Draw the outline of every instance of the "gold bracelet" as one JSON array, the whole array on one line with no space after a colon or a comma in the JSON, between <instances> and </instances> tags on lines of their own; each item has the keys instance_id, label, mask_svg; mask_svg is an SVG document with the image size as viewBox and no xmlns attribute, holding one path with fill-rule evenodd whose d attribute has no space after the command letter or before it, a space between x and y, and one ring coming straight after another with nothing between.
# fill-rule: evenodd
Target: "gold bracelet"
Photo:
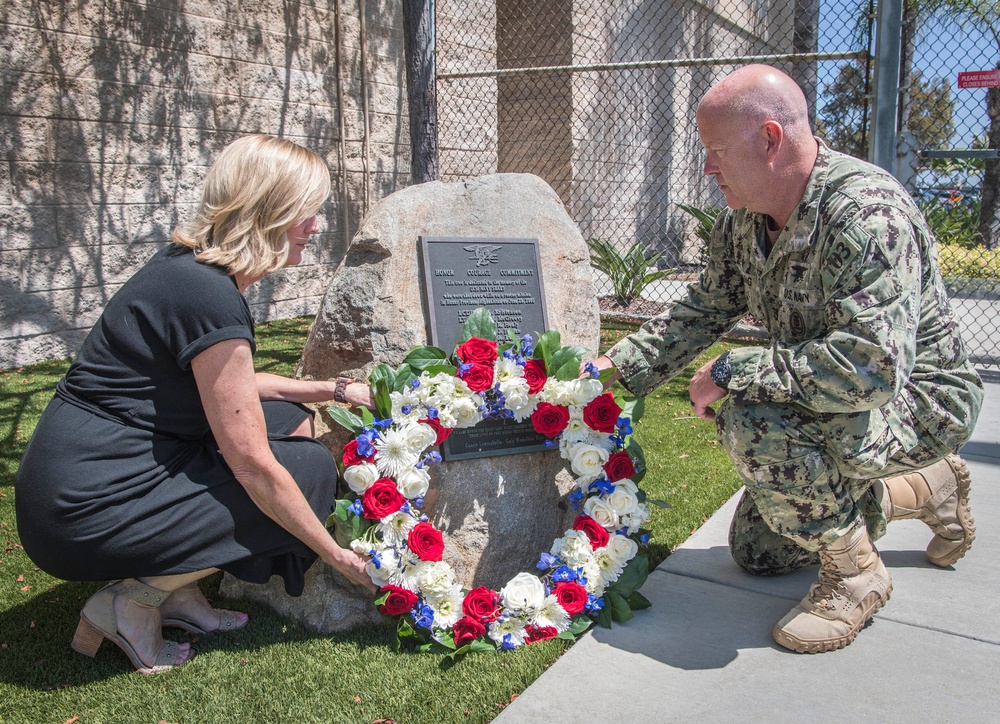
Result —
<instances>
[{"instance_id":1,"label":"gold bracelet","mask_svg":"<svg viewBox=\"0 0 1000 724\"><path fill-rule=\"evenodd\" d=\"M346 390L347 386L355 381L354 379L345 377L337 377L333 398L335 402L346 403Z\"/></svg>"}]
</instances>

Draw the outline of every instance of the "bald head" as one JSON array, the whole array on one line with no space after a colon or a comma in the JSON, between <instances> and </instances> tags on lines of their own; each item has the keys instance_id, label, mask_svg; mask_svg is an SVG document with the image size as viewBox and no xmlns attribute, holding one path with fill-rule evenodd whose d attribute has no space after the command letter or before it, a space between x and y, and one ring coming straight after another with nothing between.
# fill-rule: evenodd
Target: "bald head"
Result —
<instances>
[{"instance_id":1,"label":"bald head","mask_svg":"<svg viewBox=\"0 0 1000 724\"><path fill-rule=\"evenodd\" d=\"M705 94L699 106L698 115L708 113L738 124L749 131L757 130L765 121L774 120L781 125L787 140L793 143L811 141L812 135L809 123L807 102L803 92L793 79L779 70L770 66L755 64L740 68L717 83Z\"/></svg>"}]
</instances>

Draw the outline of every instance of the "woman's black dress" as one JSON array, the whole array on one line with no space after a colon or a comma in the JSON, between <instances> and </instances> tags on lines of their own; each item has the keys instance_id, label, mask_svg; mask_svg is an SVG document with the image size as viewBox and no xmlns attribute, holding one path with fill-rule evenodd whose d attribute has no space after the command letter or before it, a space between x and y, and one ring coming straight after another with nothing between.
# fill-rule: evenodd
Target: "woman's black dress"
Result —
<instances>
[{"instance_id":1,"label":"woman's black dress","mask_svg":"<svg viewBox=\"0 0 1000 724\"><path fill-rule=\"evenodd\" d=\"M282 575L289 594L301 594L304 572L318 556L259 510L227 467L210 431L190 365L193 358L217 342L246 338L255 350L253 321L248 305L230 275L222 268L197 262L190 250L171 245L155 254L110 301L45 410L23 456L15 484L18 531L26 552L39 567L60 579L97 580L183 573L218 567L245 581L264 583L274 574ZM324 521L335 503L337 468L327 448L312 438L288 435L309 415L307 408L290 403L264 402L269 441L277 460L290 472L318 517Z\"/></svg>"}]
</instances>

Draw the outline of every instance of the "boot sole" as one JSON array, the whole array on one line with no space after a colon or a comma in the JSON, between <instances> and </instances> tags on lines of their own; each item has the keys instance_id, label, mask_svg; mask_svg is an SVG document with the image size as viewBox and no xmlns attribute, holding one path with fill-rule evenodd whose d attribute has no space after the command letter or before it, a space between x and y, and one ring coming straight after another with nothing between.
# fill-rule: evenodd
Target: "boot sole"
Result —
<instances>
[{"instance_id":1,"label":"boot sole","mask_svg":"<svg viewBox=\"0 0 1000 724\"><path fill-rule=\"evenodd\" d=\"M780 645L794 652L810 654L824 653L841 649L852 643L865 625L889 601L893 587L891 578L884 597L876 596L874 603L864 614L861 622L843 637L818 641L803 641L788 634L776 625L772 633L774 640Z\"/></svg>"},{"instance_id":2,"label":"boot sole","mask_svg":"<svg viewBox=\"0 0 1000 724\"><path fill-rule=\"evenodd\" d=\"M946 459L956 478L959 502L957 509L958 520L965 534L963 544L946 556L938 558L933 558L928 555L928 561L939 567L949 567L962 558L971 547L975 539L976 527L969 503L971 484L971 475L965 462L959 455L948 455Z\"/></svg>"}]
</instances>

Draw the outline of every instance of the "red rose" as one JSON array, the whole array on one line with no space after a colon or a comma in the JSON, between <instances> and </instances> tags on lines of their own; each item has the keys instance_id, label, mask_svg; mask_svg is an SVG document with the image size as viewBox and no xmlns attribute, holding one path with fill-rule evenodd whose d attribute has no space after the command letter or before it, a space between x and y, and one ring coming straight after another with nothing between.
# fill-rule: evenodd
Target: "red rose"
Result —
<instances>
[{"instance_id":1,"label":"red rose","mask_svg":"<svg viewBox=\"0 0 1000 724\"><path fill-rule=\"evenodd\" d=\"M493 383L494 371L492 366L488 366L480 363L472 363L470 368L460 374L461 379L467 384L471 391L476 392L482 392L489 389Z\"/></svg>"},{"instance_id":2,"label":"red rose","mask_svg":"<svg viewBox=\"0 0 1000 724\"><path fill-rule=\"evenodd\" d=\"M529 624L526 628L526 633L525 642L529 644L550 639L558 635L558 630L554 627L550 626L538 627Z\"/></svg>"},{"instance_id":3,"label":"red rose","mask_svg":"<svg viewBox=\"0 0 1000 724\"><path fill-rule=\"evenodd\" d=\"M441 561L445 545L441 532L437 530L428 522L420 522L415 525L408 535L408 546L422 561Z\"/></svg>"},{"instance_id":4,"label":"red rose","mask_svg":"<svg viewBox=\"0 0 1000 724\"><path fill-rule=\"evenodd\" d=\"M458 620L452 627L455 646L460 647L470 643L480 636L484 635L487 632L485 626L479 622L468 617Z\"/></svg>"},{"instance_id":5,"label":"red rose","mask_svg":"<svg viewBox=\"0 0 1000 724\"><path fill-rule=\"evenodd\" d=\"M389 478L382 478L377 480L366 490L362 496L363 515L367 518L377 520L387 516L398 511L406 501L399 491L395 482Z\"/></svg>"},{"instance_id":6,"label":"red rose","mask_svg":"<svg viewBox=\"0 0 1000 724\"><path fill-rule=\"evenodd\" d=\"M583 417L586 424L591 428L601 432L612 433L616 430L617 421L621 414L622 410L615 401L612 393L607 392L593 399L584 409Z\"/></svg>"},{"instance_id":7,"label":"red rose","mask_svg":"<svg viewBox=\"0 0 1000 724\"><path fill-rule=\"evenodd\" d=\"M452 428L444 427L437 418L424 418L418 421L433 428L437 434L437 435L434 445L439 445L452 433Z\"/></svg>"},{"instance_id":8,"label":"red rose","mask_svg":"<svg viewBox=\"0 0 1000 724\"><path fill-rule=\"evenodd\" d=\"M485 586L480 586L469 591L464 598L462 606L463 612L467 618L477 621L492 622L500 615L499 593Z\"/></svg>"},{"instance_id":9,"label":"red rose","mask_svg":"<svg viewBox=\"0 0 1000 724\"><path fill-rule=\"evenodd\" d=\"M529 394L537 394L544 386L547 379L546 368L543 360L537 359L528 360L524 368L524 379L528 382Z\"/></svg>"},{"instance_id":10,"label":"red rose","mask_svg":"<svg viewBox=\"0 0 1000 724\"><path fill-rule=\"evenodd\" d=\"M574 581L564 581L556 584L553 591L559 603L571 617L582 612L585 608L588 598L588 594L585 587Z\"/></svg>"},{"instance_id":11,"label":"red rose","mask_svg":"<svg viewBox=\"0 0 1000 724\"><path fill-rule=\"evenodd\" d=\"M569 410L564 406L541 402L531 416L532 423L536 432L550 438L554 438L565 429L569 421Z\"/></svg>"},{"instance_id":12,"label":"red rose","mask_svg":"<svg viewBox=\"0 0 1000 724\"><path fill-rule=\"evenodd\" d=\"M460 345L456 349L456 354L461 361L465 363L477 363L492 366L498 358L497 342L476 337L472 337Z\"/></svg>"},{"instance_id":13,"label":"red rose","mask_svg":"<svg viewBox=\"0 0 1000 724\"><path fill-rule=\"evenodd\" d=\"M413 592L395 585L389 584L381 588L383 593L388 593L388 597L379 607L380 613L389 616L399 615L410 611L416 604L418 600L418 596Z\"/></svg>"},{"instance_id":14,"label":"red rose","mask_svg":"<svg viewBox=\"0 0 1000 724\"><path fill-rule=\"evenodd\" d=\"M358 452L358 444L356 439L352 439L344 446L342 460L345 466L357 465L364 462L373 460L374 454L367 457L361 456Z\"/></svg>"},{"instance_id":15,"label":"red rose","mask_svg":"<svg viewBox=\"0 0 1000 724\"><path fill-rule=\"evenodd\" d=\"M590 541L593 549L596 550L604 546L609 542L610 536L608 532L601 524L591 517L585 514L581 514L575 520L572 526L574 530L585 532Z\"/></svg>"},{"instance_id":16,"label":"red rose","mask_svg":"<svg viewBox=\"0 0 1000 724\"><path fill-rule=\"evenodd\" d=\"M608 460L604 467L605 472L609 480L613 482L627 478L631 478L635 473L634 465L630 456L626 451L620 451L610 455Z\"/></svg>"}]
</instances>

